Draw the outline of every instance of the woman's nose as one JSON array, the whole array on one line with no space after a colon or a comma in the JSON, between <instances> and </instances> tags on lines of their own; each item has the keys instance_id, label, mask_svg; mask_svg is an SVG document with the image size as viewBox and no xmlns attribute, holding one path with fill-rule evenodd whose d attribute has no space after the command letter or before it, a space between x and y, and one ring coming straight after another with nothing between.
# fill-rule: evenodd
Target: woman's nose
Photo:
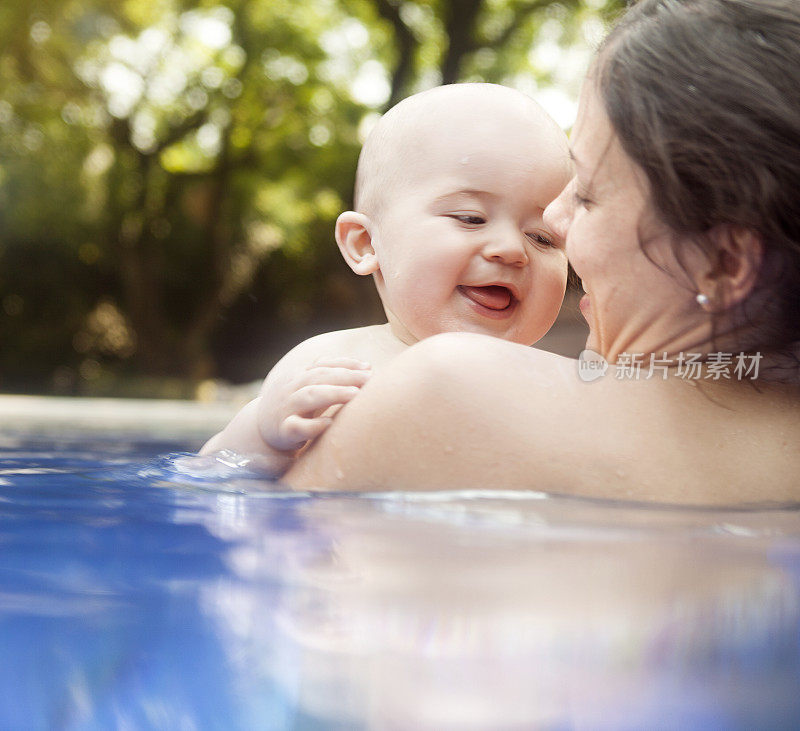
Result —
<instances>
[{"instance_id":1,"label":"woman's nose","mask_svg":"<svg viewBox=\"0 0 800 731\"><path fill-rule=\"evenodd\" d=\"M553 234L563 240L565 240L571 217L571 208L569 204L572 186L570 182L562 191L546 208L543 214L543 223Z\"/></svg>"}]
</instances>

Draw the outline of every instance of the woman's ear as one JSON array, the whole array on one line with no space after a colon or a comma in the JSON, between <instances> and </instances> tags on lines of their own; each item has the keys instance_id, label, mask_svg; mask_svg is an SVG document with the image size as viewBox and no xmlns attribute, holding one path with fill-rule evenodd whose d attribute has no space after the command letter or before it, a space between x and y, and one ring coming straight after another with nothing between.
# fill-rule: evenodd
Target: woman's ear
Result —
<instances>
[{"instance_id":1,"label":"woman's ear","mask_svg":"<svg viewBox=\"0 0 800 731\"><path fill-rule=\"evenodd\" d=\"M763 238L751 228L729 224L723 224L712 228L709 234L713 247L710 262L710 266L698 283L699 291L708 295L710 299L709 310L726 310L746 299L753 290L761 270L764 254Z\"/></svg>"},{"instance_id":2,"label":"woman's ear","mask_svg":"<svg viewBox=\"0 0 800 731\"><path fill-rule=\"evenodd\" d=\"M346 262L355 273L361 275L367 275L375 273L380 268L377 255L373 246L372 223L370 219L363 214L352 211L346 211L339 215L335 228L335 237L339 248Z\"/></svg>"}]
</instances>

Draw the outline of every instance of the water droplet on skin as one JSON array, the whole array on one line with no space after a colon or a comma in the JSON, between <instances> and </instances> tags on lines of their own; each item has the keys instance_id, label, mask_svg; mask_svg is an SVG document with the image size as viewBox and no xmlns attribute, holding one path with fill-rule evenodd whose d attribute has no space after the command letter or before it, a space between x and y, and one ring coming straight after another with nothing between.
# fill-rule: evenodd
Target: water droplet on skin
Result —
<instances>
[{"instance_id":1,"label":"water droplet on skin","mask_svg":"<svg viewBox=\"0 0 800 731\"><path fill-rule=\"evenodd\" d=\"M340 481L344 479L344 473L341 469L337 469L335 474L336 478L336 479Z\"/></svg>"},{"instance_id":2,"label":"water droplet on skin","mask_svg":"<svg viewBox=\"0 0 800 731\"><path fill-rule=\"evenodd\" d=\"M627 475L626 474L625 470L621 468L616 468L615 473L619 478L623 478Z\"/></svg>"},{"instance_id":3,"label":"water droplet on skin","mask_svg":"<svg viewBox=\"0 0 800 731\"><path fill-rule=\"evenodd\" d=\"M470 157L468 156L466 156L460 160L461 165L465 165L469 163L470 159Z\"/></svg>"}]
</instances>

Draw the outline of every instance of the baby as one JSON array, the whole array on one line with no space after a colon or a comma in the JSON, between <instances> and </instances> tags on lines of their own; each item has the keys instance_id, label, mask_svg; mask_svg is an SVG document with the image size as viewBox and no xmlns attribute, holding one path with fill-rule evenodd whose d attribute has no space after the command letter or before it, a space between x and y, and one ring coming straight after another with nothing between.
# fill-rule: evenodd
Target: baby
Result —
<instances>
[{"instance_id":1,"label":"baby","mask_svg":"<svg viewBox=\"0 0 800 731\"><path fill-rule=\"evenodd\" d=\"M571 177L566 136L536 102L521 93L499 85L470 83L443 86L406 98L382 117L362 148L356 177L355 210L342 213L336 222L335 237L343 257L356 274L373 276L388 323L318 335L293 348L269 373L258 396L200 450L202 455L225 449L261 456L261 465L276 477L286 472L298 450L325 430L335 410L353 398L372 374L409 345L434 334L451 331L479 332L529 346L541 338L553 324L564 296L568 266L563 244L543 224L542 213Z\"/></svg>"}]
</instances>

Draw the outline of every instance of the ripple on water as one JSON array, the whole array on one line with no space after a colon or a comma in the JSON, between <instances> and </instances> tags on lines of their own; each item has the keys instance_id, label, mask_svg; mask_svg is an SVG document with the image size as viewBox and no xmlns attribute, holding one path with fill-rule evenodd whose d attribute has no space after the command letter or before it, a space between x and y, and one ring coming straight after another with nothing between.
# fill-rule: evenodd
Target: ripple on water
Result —
<instances>
[{"instance_id":1,"label":"ripple on water","mask_svg":"<svg viewBox=\"0 0 800 731\"><path fill-rule=\"evenodd\" d=\"M9 441L1 463L0 494L0 728L153 726L223 728L656 728L668 723L677 728L793 728L800 722L800 510L788 507L709 509L643 505L493 489L443 492L297 493L262 477L253 461L232 453L199 459L179 444L142 444L125 454L115 447Z\"/></svg>"}]
</instances>

